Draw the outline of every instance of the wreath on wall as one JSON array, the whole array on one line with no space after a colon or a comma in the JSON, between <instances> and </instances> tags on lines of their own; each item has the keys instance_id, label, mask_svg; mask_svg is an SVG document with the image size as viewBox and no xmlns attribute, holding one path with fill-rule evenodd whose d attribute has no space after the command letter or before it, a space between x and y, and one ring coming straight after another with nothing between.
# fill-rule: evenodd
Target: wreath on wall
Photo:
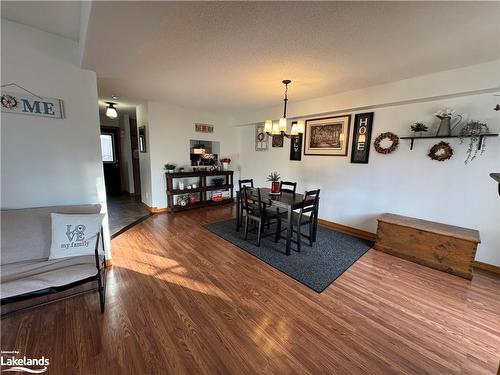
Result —
<instances>
[{"instance_id":1,"label":"wreath on wall","mask_svg":"<svg viewBox=\"0 0 500 375\"><path fill-rule=\"evenodd\" d=\"M399 137L395 134L391 132L386 132L381 134L375 139L374 143L374 147L377 152L383 154L389 154L395 151L397 148L399 144ZM386 147L381 147L381 142L386 139L387 139L391 142L390 146Z\"/></svg>"},{"instance_id":2,"label":"wreath on wall","mask_svg":"<svg viewBox=\"0 0 500 375\"><path fill-rule=\"evenodd\" d=\"M1 103L2 107L9 109L15 108L16 107L18 103L15 97L14 97L10 95L2 95L1 98Z\"/></svg>"},{"instance_id":3,"label":"wreath on wall","mask_svg":"<svg viewBox=\"0 0 500 375\"><path fill-rule=\"evenodd\" d=\"M440 143L433 145L428 154L429 157L433 160L439 161L443 161L447 160L451 158L453 154L453 150L449 144L449 143L444 142L440 142Z\"/></svg>"}]
</instances>

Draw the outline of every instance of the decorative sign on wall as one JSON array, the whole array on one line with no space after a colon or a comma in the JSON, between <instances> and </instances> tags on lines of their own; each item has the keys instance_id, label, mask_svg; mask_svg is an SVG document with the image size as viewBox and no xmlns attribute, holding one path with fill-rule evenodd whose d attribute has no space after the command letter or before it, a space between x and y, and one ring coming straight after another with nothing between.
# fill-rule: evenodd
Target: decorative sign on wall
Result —
<instances>
[{"instance_id":1,"label":"decorative sign on wall","mask_svg":"<svg viewBox=\"0 0 500 375\"><path fill-rule=\"evenodd\" d=\"M351 153L351 163L368 163L371 140L372 127L373 123L374 112L355 114L352 146Z\"/></svg>"},{"instance_id":2,"label":"decorative sign on wall","mask_svg":"<svg viewBox=\"0 0 500 375\"><path fill-rule=\"evenodd\" d=\"M349 135L351 115L345 115L326 118L314 119L306 120L305 133L305 140L304 155L347 156L347 149L349 142Z\"/></svg>"},{"instance_id":3,"label":"decorative sign on wall","mask_svg":"<svg viewBox=\"0 0 500 375\"><path fill-rule=\"evenodd\" d=\"M282 135L273 135L272 138L272 147L277 147L282 148L284 143L284 136Z\"/></svg>"},{"instance_id":4,"label":"decorative sign on wall","mask_svg":"<svg viewBox=\"0 0 500 375\"><path fill-rule=\"evenodd\" d=\"M290 153L290 160L294 160L299 161L301 160L302 148L302 140L303 134L298 134L300 135L291 136Z\"/></svg>"},{"instance_id":5,"label":"decorative sign on wall","mask_svg":"<svg viewBox=\"0 0 500 375\"><path fill-rule=\"evenodd\" d=\"M209 133L213 133L214 131L214 125L207 124L195 123L195 131L198 132Z\"/></svg>"},{"instance_id":6,"label":"decorative sign on wall","mask_svg":"<svg viewBox=\"0 0 500 375\"><path fill-rule=\"evenodd\" d=\"M268 136L264 131L264 125L256 125L255 132L255 150L258 151L264 151L268 149Z\"/></svg>"},{"instance_id":7,"label":"decorative sign on wall","mask_svg":"<svg viewBox=\"0 0 500 375\"><path fill-rule=\"evenodd\" d=\"M9 92L2 90L1 97L1 111L4 113L21 114L57 118L59 119L64 118L64 112L63 101L60 99L47 97L43 97L36 95L21 87L15 84L4 85L7 86L15 86L23 89L27 93L19 93Z\"/></svg>"}]
</instances>

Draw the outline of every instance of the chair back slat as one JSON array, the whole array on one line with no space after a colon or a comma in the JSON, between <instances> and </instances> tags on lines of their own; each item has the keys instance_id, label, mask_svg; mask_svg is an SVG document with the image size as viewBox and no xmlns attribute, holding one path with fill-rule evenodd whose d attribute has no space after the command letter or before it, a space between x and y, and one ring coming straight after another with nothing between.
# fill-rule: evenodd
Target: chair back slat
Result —
<instances>
[{"instance_id":1,"label":"chair back slat","mask_svg":"<svg viewBox=\"0 0 500 375\"><path fill-rule=\"evenodd\" d=\"M282 181L280 183L280 191L282 192L286 192L294 194L296 193L296 188L297 184L296 182Z\"/></svg>"}]
</instances>

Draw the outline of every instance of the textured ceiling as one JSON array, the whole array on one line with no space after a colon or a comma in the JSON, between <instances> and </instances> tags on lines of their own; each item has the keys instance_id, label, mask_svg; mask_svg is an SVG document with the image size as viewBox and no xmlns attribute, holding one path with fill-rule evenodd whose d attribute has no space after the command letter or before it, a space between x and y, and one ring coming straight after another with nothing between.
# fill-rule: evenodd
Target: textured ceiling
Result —
<instances>
[{"instance_id":1,"label":"textured ceiling","mask_svg":"<svg viewBox=\"0 0 500 375\"><path fill-rule=\"evenodd\" d=\"M186 106L220 110L267 107L280 103L282 95L281 79L291 79L290 100L298 100L316 97L497 59L500 55L500 2L456 2L252 2L238 3L219 2L215 3L174 3L165 8L165 14L152 33L137 50L133 51L126 65L114 74L114 78L99 77L100 92L104 95L114 93L124 96L171 102ZM113 59L110 53L106 58Z\"/></svg>"},{"instance_id":2,"label":"textured ceiling","mask_svg":"<svg viewBox=\"0 0 500 375\"><path fill-rule=\"evenodd\" d=\"M1 5L2 17L10 20L16 22L37 28L41 30L62 36L78 42L80 29L81 1L1 1Z\"/></svg>"},{"instance_id":3,"label":"textured ceiling","mask_svg":"<svg viewBox=\"0 0 500 375\"><path fill-rule=\"evenodd\" d=\"M229 111L262 108L280 104L283 92L282 79L292 79L289 95L291 101L317 97L479 63L500 58L500 2L376 2L157 2L93 1L82 58L83 67L97 71L100 99L107 99L113 93L130 104L146 100L163 101L190 107ZM75 3L65 2L55 8L52 2L44 2L54 12L53 22L49 22L46 11L37 4L32 12L41 17L39 28L74 38L78 33L67 26L71 22L76 24L76 13L62 8L73 9ZM2 10L19 22L30 24L19 5L5 7L2 1ZM29 22L38 22L37 17Z\"/></svg>"}]
</instances>

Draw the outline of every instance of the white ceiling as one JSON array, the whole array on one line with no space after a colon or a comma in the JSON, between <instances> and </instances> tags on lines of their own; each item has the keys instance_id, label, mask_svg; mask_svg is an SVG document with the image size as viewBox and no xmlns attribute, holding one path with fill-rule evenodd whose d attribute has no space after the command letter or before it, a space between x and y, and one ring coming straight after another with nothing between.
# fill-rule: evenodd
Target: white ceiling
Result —
<instances>
[{"instance_id":1,"label":"white ceiling","mask_svg":"<svg viewBox=\"0 0 500 375\"><path fill-rule=\"evenodd\" d=\"M493 60L500 58L500 2L376 2L152 2L100 1L92 3L83 56L83 67L97 71L100 99L107 100L115 93L128 106L147 100L162 101L185 106L220 111L229 111L261 108L282 104L282 79L292 79L288 96L292 101L312 98ZM79 34L74 30L69 32L66 22L56 19L65 17L59 13L52 23L43 17L43 25L35 26L47 30L52 25L56 34ZM17 10L17 21L30 24L38 19L22 14L17 5L8 10L13 18ZM71 3L64 2L69 18L76 20ZM62 12L53 2L47 7ZM37 6L34 13L47 15Z\"/></svg>"},{"instance_id":2,"label":"white ceiling","mask_svg":"<svg viewBox=\"0 0 500 375\"><path fill-rule=\"evenodd\" d=\"M81 1L1 1L1 6L2 18L37 28L44 31L68 38L75 41L79 41L81 9Z\"/></svg>"}]
</instances>

